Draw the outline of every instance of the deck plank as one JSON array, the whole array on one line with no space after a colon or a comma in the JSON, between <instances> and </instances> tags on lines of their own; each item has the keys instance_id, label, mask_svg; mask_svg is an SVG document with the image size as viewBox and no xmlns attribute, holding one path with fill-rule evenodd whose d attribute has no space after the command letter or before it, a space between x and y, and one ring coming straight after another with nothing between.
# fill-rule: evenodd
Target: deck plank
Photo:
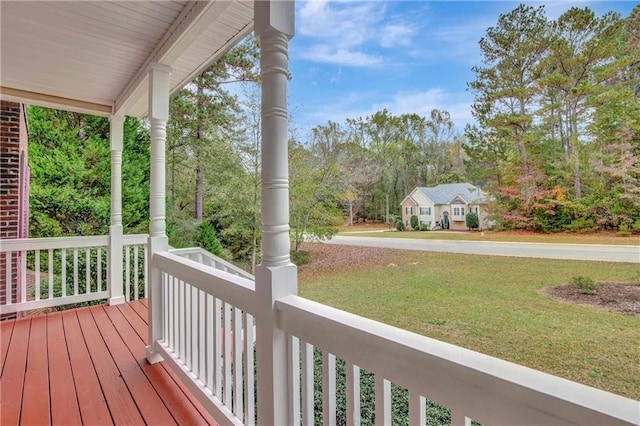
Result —
<instances>
[{"instance_id":1,"label":"deck plank","mask_svg":"<svg viewBox=\"0 0 640 426\"><path fill-rule=\"evenodd\" d=\"M47 334L47 316L37 316L32 318L32 325L30 335L24 386L24 396L21 412L21 424L30 425L43 425L50 424L50 407L47 346L46 344Z\"/></svg>"},{"instance_id":2,"label":"deck plank","mask_svg":"<svg viewBox=\"0 0 640 426\"><path fill-rule=\"evenodd\" d=\"M97 306L90 309L101 333L105 343L125 382L136 402L141 414L147 424L160 424L164 425L175 424L175 421L141 369L136 358L128 349L110 320L106 313L107 309L118 309L114 307Z\"/></svg>"},{"instance_id":3,"label":"deck plank","mask_svg":"<svg viewBox=\"0 0 640 426\"><path fill-rule=\"evenodd\" d=\"M118 306L122 309L120 310L129 309L137 313L137 317L126 315L131 324L138 334L146 344L148 337L148 327L147 325L148 311L145 304L141 300ZM206 411L199 402L186 388L172 370L168 367L166 363L161 363L161 366L185 395L193 406L197 409L201 416L210 424L216 424L214 419Z\"/></svg>"},{"instance_id":4,"label":"deck plank","mask_svg":"<svg viewBox=\"0 0 640 426\"><path fill-rule=\"evenodd\" d=\"M130 303L118 305L118 308L127 320L129 324L133 329L142 341L144 345L147 345L148 335L148 330L147 323L143 320L138 311L134 306L144 306L137 302Z\"/></svg>"},{"instance_id":5,"label":"deck plank","mask_svg":"<svg viewBox=\"0 0 640 426\"><path fill-rule=\"evenodd\" d=\"M92 360L100 381L101 386L111 414L115 424L120 424L133 425L137 424L141 425L145 424L143 419L102 337L97 327L90 309L86 308L77 310L78 319Z\"/></svg>"},{"instance_id":6,"label":"deck plank","mask_svg":"<svg viewBox=\"0 0 640 426\"><path fill-rule=\"evenodd\" d=\"M139 316L147 327L148 323L148 309L146 305L141 302L143 301L139 301L135 302L132 302L126 305L132 308ZM146 345L148 336L143 337Z\"/></svg>"},{"instance_id":7,"label":"deck plank","mask_svg":"<svg viewBox=\"0 0 640 426\"><path fill-rule=\"evenodd\" d=\"M23 393L24 381L26 367L31 320L29 317L25 319L9 320L15 322L2 376L2 393L0 396L0 405L2 408L2 424L19 424Z\"/></svg>"},{"instance_id":8,"label":"deck plank","mask_svg":"<svg viewBox=\"0 0 640 426\"><path fill-rule=\"evenodd\" d=\"M47 316L47 342L49 369L49 378L51 391L51 419L53 424L65 425L80 424L81 419L77 396L71 368L69 352L68 352L61 313L54 313Z\"/></svg>"},{"instance_id":9,"label":"deck plank","mask_svg":"<svg viewBox=\"0 0 640 426\"><path fill-rule=\"evenodd\" d=\"M99 425L113 424L109 409L102 391L98 377L85 342L75 310L70 310L63 313L62 318L71 367L82 421L84 424Z\"/></svg>"},{"instance_id":10,"label":"deck plank","mask_svg":"<svg viewBox=\"0 0 640 426\"><path fill-rule=\"evenodd\" d=\"M4 372L4 367L9 346L15 322L16 321L2 321L0 324L0 352L1 356L0 363L0 378L2 375L3 370Z\"/></svg>"},{"instance_id":11,"label":"deck plank","mask_svg":"<svg viewBox=\"0 0 640 426\"><path fill-rule=\"evenodd\" d=\"M139 316L127 304L116 307L105 308L105 311L127 345L132 354L143 355L140 357L136 356L140 367L151 382L177 423L181 425L192 425L211 424L213 419L206 420L191 403L185 394L173 391L176 385L171 377L160 363L150 365L144 357L146 345L139 333L142 329L135 330L131 322L142 322ZM123 311L129 314L124 316Z\"/></svg>"}]
</instances>

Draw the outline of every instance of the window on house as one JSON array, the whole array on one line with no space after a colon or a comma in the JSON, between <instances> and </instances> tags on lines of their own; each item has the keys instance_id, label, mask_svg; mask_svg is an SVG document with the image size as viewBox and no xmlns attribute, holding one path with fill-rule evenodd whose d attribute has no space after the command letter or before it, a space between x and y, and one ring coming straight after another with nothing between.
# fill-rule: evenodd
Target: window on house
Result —
<instances>
[{"instance_id":1,"label":"window on house","mask_svg":"<svg viewBox=\"0 0 640 426\"><path fill-rule=\"evenodd\" d=\"M454 207L453 210L453 215L456 216L460 216L460 208L458 207Z\"/></svg>"},{"instance_id":2,"label":"window on house","mask_svg":"<svg viewBox=\"0 0 640 426\"><path fill-rule=\"evenodd\" d=\"M429 207L420 207L420 211L419 214L422 215L431 215L431 208Z\"/></svg>"},{"instance_id":3,"label":"window on house","mask_svg":"<svg viewBox=\"0 0 640 426\"><path fill-rule=\"evenodd\" d=\"M461 207L461 216L464 216L465 214L465 208L463 207Z\"/></svg>"},{"instance_id":4,"label":"window on house","mask_svg":"<svg viewBox=\"0 0 640 426\"><path fill-rule=\"evenodd\" d=\"M410 206L406 207L406 213L407 215L411 215L413 214L413 210L412 207L408 207Z\"/></svg>"}]
</instances>

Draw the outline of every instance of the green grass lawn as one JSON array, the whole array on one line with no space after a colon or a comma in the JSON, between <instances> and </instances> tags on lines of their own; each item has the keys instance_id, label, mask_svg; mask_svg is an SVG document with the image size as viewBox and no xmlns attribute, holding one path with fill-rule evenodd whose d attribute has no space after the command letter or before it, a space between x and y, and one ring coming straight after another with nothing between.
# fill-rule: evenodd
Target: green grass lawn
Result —
<instances>
[{"instance_id":1,"label":"green grass lawn","mask_svg":"<svg viewBox=\"0 0 640 426\"><path fill-rule=\"evenodd\" d=\"M582 275L604 282L628 282L638 277L640 266L631 264L559 260L548 260L390 250L388 261L354 265L332 271L330 267L306 275L302 266L299 292L301 296L418 333L632 398L640 400L640 318L589 307L559 302L539 293L544 287L568 283L572 277Z\"/></svg>"},{"instance_id":2,"label":"green grass lawn","mask_svg":"<svg viewBox=\"0 0 640 426\"><path fill-rule=\"evenodd\" d=\"M562 233L556 234L544 234L519 232L486 232L482 233L478 232L444 232L440 231L424 232L404 231L406 232L388 231L376 232L340 232L339 235L368 237L391 238L427 239L442 240L492 241L515 242L552 243L581 244L631 245L640 245L640 236L636 235L625 236L621 236L611 233L583 234Z\"/></svg>"}]
</instances>

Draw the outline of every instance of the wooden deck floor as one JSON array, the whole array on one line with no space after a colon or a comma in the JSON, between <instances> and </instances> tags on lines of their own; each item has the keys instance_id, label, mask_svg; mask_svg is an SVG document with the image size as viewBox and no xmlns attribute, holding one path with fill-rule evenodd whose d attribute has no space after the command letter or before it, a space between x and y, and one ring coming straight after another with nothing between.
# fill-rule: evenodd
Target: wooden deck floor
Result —
<instances>
[{"instance_id":1,"label":"wooden deck floor","mask_svg":"<svg viewBox=\"0 0 640 426\"><path fill-rule=\"evenodd\" d=\"M103 425L112 424L191 425L215 423L170 371L164 362L152 365L145 360L145 348L147 337L147 306L145 300L117 306L96 306L1 322L0 351L1 360L0 387L0 424L42 425L46 424L71 425L80 424Z\"/></svg>"}]
</instances>

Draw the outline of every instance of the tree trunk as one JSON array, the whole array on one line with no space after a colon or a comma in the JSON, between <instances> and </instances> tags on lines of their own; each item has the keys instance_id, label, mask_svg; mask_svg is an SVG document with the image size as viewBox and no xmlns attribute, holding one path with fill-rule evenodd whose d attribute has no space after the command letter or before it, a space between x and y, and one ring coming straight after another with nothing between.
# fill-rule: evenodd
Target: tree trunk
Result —
<instances>
[{"instance_id":1,"label":"tree trunk","mask_svg":"<svg viewBox=\"0 0 640 426\"><path fill-rule=\"evenodd\" d=\"M581 198L582 196L581 176L579 154L579 147L577 129L577 124L575 118L572 121L572 133L571 137L572 155L573 168L574 182L574 187L576 198Z\"/></svg>"},{"instance_id":2,"label":"tree trunk","mask_svg":"<svg viewBox=\"0 0 640 426\"><path fill-rule=\"evenodd\" d=\"M197 160L196 169L196 179L194 215L196 220L202 220L203 216L203 175L202 152L202 145L204 137L204 132L202 120L202 107L203 109L202 101L204 94L204 88L199 84L197 94L197 127L196 136L197 140L196 145L196 162Z\"/></svg>"},{"instance_id":3,"label":"tree trunk","mask_svg":"<svg viewBox=\"0 0 640 426\"><path fill-rule=\"evenodd\" d=\"M522 128L520 130L516 129L516 142L518 146L518 150L522 152L521 153L523 164L523 176L528 177L530 173L529 161L527 152L527 148L525 144L522 139L522 134L527 131L526 125L522 124ZM526 110L525 105L522 100L520 103L520 114L523 118L526 114Z\"/></svg>"},{"instance_id":4,"label":"tree trunk","mask_svg":"<svg viewBox=\"0 0 640 426\"><path fill-rule=\"evenodd\" d=\"M174 206L176 197L175 190L175 148L173 148L172 151L171 172L171 192L170 190L171 198L171 206Z\"/></svg>"},{"instance_id":5,"label":"tree trunk","mask_svg":"<svg viewBox=\"0 0 640 426\"><path fill-rule=\"evenodd\" d=\"M196 174L196 182L195 201L194 218L197 220L202 220L203 216L203 209L202 205L203 201L203 171L200 156L199 154L197 159Z\"/></svg>"}]
</instances>

